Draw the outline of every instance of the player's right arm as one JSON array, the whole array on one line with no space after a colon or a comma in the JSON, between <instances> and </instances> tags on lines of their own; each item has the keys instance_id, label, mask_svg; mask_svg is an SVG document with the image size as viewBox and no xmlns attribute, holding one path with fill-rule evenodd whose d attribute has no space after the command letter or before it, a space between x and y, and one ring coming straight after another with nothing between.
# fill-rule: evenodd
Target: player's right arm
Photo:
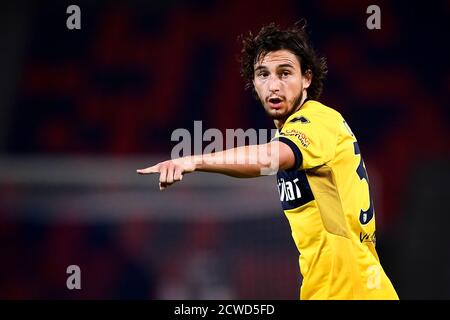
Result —
<instances>
[{"instance_id":1,"label":"player's right arm","mask_svg":"<svg viewBox=\"0 0 450 320\"><path fill-rule=\"evenodd\" d=\"M229 149L211 154L188 156L177 159L165 161L144 169L137 169L138 174L160 174L159 182L160 190L163 190L174 183L182 180L184 174L196 171L219 173L234 177L245 178L256 177L267 174L268 170L274 173L279 170L286 170L293 167L298 160L289 146L283 142L277 141L273 141L266 144L245 146Z\"/></svg>"}]
</instances>

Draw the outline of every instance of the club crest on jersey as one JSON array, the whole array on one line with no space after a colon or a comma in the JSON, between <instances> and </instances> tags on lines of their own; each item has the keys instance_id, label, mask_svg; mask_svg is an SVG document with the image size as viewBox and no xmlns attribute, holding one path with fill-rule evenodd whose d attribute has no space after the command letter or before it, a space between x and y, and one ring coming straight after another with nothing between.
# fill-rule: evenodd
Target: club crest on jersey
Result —
<instances>
[{"instance_id":1,"label":"club crest on jersey","mask_svg":"<svg viewBox=\"0 0 450 320\"><path fill-rule=\"evenodd\" d=\"M310 123L310 122L307 118L303 116L298 116L300 117L296 117L289 121L290 123L299 122L303 124Z\"/></svg>"}]
</instances>

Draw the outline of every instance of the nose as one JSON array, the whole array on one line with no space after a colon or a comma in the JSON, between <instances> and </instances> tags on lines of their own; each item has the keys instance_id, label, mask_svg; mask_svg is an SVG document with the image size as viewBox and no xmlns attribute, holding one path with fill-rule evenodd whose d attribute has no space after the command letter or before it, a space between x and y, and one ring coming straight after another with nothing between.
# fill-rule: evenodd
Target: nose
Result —
<instances>
[{"instance_id":1,"label":"nose","mask_svg":"<svg viewBox=\"0 0 450 320\"><path fill-rule=\"evenodd\" d=\"M268 85L268 90L272 93L278 92L280 89L280 79L276 76L272 76L269 78Z\"/></svg>"}]
</instances>

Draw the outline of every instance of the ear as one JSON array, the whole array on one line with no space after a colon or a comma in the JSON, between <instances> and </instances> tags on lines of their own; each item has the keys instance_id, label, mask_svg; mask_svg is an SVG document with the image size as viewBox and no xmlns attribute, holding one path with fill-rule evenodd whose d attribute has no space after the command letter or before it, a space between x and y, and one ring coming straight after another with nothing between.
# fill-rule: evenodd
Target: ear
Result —
<instances>
[{"instance_id":1,"label":"ear","mask_svg":"<svg viewBox=\"0 0 450 320\"><path fill-rule=\"evenodd\" d=\"M310 69L308 69L303 73L302 78L303 84L303 88L306 89L311 85L312 77L313 77L312 72Z\"/></svg>"}]
</instances>

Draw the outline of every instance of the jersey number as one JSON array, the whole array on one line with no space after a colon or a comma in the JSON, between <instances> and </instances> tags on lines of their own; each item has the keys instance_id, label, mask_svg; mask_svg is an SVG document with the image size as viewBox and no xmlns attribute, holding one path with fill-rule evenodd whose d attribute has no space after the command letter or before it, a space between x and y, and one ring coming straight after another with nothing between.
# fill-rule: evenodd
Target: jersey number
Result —
<instances>
[{"instance_id":1,"label":"jersey number","mask_svg":"<svg viewBox=\"0 0 450 320\"><path fill-rule=\"evenodd\" d=\"M357 169L357 173L359 177L361 180L365 179L367 183L369 190L369 204L370 202L369 208L365 211L361 209L359 219L360 223L364 225L370 222L374 216L374 208L369 185L369 181L366 169L365 168L363 159L357 142L354 142L354 147L355 155L361 155L359 165Z\"/></svg>"}]
</instances>

